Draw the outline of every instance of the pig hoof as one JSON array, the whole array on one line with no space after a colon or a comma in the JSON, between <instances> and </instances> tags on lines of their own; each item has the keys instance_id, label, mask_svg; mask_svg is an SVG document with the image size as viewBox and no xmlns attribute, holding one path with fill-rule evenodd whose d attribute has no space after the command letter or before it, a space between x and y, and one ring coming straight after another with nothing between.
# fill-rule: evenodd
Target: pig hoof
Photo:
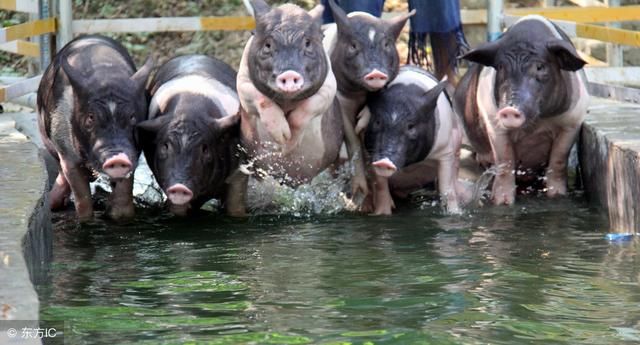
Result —
<instances>
[{"instance_id":1,"label":"pig hoof","mask_svg":"<svg viewBox=\"0 0 640 345\"><path fill-rule=\"evenodd\" d=\"M392 210L389 208L384 208L380 209L376 209L372 215L375 216L388 216L392 215Z\"/></svg>"},{"instance_id":2,"label":"pig hoof","mask_svg":"<svg viewBox=\"0 0 640 345\"><path fill-rule=\"evenodd\" d=\"M493 203L496 205L511 205L514 203L514 199L515 199L513 195L503 194L498 194L493 197Z\"/></svg>"},{"instance_id":3,"label":"pig hoof","mask_svg":"<svg viewBox=\"0 0 640 345\"><path fill-rule=\"evenodd\" d=\"M132 203L131 205L123 206L112 207L106 211L110 219L117 221L129 220L134 218L135 213L135 209Z\"/></svg>"},{"instance_id":4,"label":"pig hoof","mask_svg":"<svg viewBox=\"0 0 640 345\"><path fill-rule=\"evenodd\" d=\"M553 181L549 181L548 180L547 185L546 195L551 198L556 197L563 196L567 194L567 190L566 185L564 182L560 182L554 183Z\"/></svg>"},{"instance_id":5,"label":"pig hoof","mask_svg":"<svg viewBox=\"0 0 640 345\"><path fill-rule=\"evenodd\" d=\"M244 208L240 209L227 209L227 215L231 217L233 217L242 218L247 216L247 214Z\"/></svg>"},{"instance_id":6,"label":"pig hoof","mask_svg":"<svg viewBox=\"0 0 640 345\"><path fill-rule=\"evenodd\" d=\"M80 222L84 222L91 221L93 218L93 208L92 201L86 202L84 202L76 200L75 204L75 208L77 217Z\"/></svg>"},{"instance_id":7,"label":"pig hoof","mask_svg":"<svg viewBox=\"0 0 640 345\"><path fill-rule=\"evenodd\" d=\"M558 197L564 196L567 194L566 191L567 190L561 190L550 188L548 188L546 193L547 197L553 198Z\"/></svg>"}]
</instances>

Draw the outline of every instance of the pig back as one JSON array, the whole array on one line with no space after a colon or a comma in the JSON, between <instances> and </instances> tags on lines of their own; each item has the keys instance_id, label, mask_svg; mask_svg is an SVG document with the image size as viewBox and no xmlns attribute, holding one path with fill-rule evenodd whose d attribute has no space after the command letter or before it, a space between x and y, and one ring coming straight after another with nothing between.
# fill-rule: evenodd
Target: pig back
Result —
<instances>
[{"instance_id":1,"label":"pig back","mask_svg":"<svg viewBox=\"0 0 640 345\"><path fill-rule=\"evenodd\" d=\"M215 79L232 90L236 90L236 73L234 69L227 64L219 60L202 55L187 55L174 58L162 66L152 78L148 88L151 94L154 94L161 85L171 80L186 76L191 76L195 75L210 79Z\"/></svg>"}]
</instances>

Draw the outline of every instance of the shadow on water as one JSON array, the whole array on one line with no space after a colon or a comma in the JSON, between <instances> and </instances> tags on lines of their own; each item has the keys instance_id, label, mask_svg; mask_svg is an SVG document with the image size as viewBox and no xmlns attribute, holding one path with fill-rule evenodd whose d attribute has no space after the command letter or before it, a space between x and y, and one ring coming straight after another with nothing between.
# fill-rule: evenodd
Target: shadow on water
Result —
<instances>
[{"instance_id":1,"label":"shadow on water","mask_svg":"<svg viewBox=\"0 0 640 345\"><path fill-rule=\"evenodd\" d=\"M348 213L253 216L246 219L233 219L217 213L204 213L193 219L181 220L150 210L141 210L134 224L119 225L99 220L82 228L75 224L72 213L55 215L54 261L50 264L47 282L38 286L43 320L67 322L65 337L72 344L181 344L185 343L238 344L629 344L640 342L638 302L640 298L638 241L611 243L604 241L607 219L578 196L554 200L531 196L521 198L515 207L482 207L458 216L444 216L438 207L407 205L392 217L361 216Z\"/></svg>"}]
</instances>

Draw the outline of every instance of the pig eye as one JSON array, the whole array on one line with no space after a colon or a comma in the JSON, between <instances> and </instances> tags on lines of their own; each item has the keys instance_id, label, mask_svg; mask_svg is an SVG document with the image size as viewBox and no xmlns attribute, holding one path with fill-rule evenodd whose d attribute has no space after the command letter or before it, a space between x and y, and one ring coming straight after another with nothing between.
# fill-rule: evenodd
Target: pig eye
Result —
<instances>
[{"instance_id":1,"label":"pig eye","mask_svg":"<svg viewBox=\"0 0 640 345\"><path fill-rule=\"evenodd\" d=\"M305 48L309 48L311 45L311 40L308 38L306 38L304 44L305 42Z\"/></svg>"},{"instance_id":2,"label":"pig eye","mask_svg":"<svg viewBox=\"0 0 640 345\"><path fill-rule=\"evenodd\" d=\"M536 66L537 71L539 71L539 72L544 70L545 66L541 63L538 63Z\"/></svg>"},{"instance_id":3,"label":"pig eye","mask_svg":"<svg viewBox=\"0 0 640 345\"><path fill-rule=\"evenodd\" d=\"M208 146L203 144L201 148L202 152L203 155L207 155L209 154L209 150Z\"/></svg>"},{"instance_id":4,"label":"pig eye","mask_svg":"<svg viewBox=\"0 0 640 345\"><path fill-rule=\"evenodd\" d=\"M356 54L358 51L358 47L357 43L353 42L352 42L349 47L349 52L352 54Z\"/></svg>"},{"instance_id":5,"label":"pig eye","mask_svg":"<svg viewBox=\"0 0 640 345\"><path fill-rule=\"evenodd\" d=\"M135 115L131 115L130 117L130 121L132 125L135 125L137 121L136 117Z\"/></svg>"},{"instance_id":6,"label":"pig eye","mask_svg":"<svg viewBox=\"0 0 640 345\"><path fill-rule=\"evenodd\" d=\"M263 46L262 53L267 54L271 54L272 44L271 40L266 40Z\"/></svg>"},{"instance_id":7,"label":"pig eye","mask_svg":"<svg viewBox=\"0 0 640 345\"><path fill-rule=\"evenodd\" d=\"M86 127L92 127L94 123L95 119L93 114L88 114L85 119L85 121L84 123Z\"/></svg>"}]
</instances>

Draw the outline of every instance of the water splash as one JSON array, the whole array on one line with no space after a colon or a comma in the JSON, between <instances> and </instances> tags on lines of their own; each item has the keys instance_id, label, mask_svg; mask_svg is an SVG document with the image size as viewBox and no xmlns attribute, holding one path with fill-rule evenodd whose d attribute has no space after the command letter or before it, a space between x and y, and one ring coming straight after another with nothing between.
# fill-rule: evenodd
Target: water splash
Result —
<instances>
[{"instance_id":1,"label":"water splash","mask_svg":"<svg viewBox=\"0 0 640 345\"><path fill-rule=\"evenodd\" d=\"M324 171L307 183L294 187L281 183L269 174L260 179L250 178L247 195L247 207L251 214L257 215L276 214L287 214L297 217L319 214L334 214L346 211L355 211L358 206L349 198L345 192L350 187L351 173L351 164L344 164L337 171L333 172L328 169Z\"/></svg>"},{"instance_id":2,"label":"water splash","mask_svg":"<svg viewBox=\"0 0 640 345\"><path fill-rule=\"evenodd\" d=\"M157 182L145 159L144 155L141 155L134 175L133 195L135 204L140 207L160 207L163 205L167 198L162 189ZM90 184L92 194L96 194L100 190L101 190L110 194L112 190L109 177L105 174L96 174L96 180Z\"/></svg>"},{"instance_id":3,"label":"water splash","mask_svg":"<svg viewBox=\"0 0 640 345\"><path fill-rule=\"evenodd\" d=\"M490 192L488 189L489 185L501 168L497 166L492 166L485 170L476 180L473 184L471 198L466 207L473 208L478 208L483 206L485 201L490 197Z\"/></svg>"}]
</instances>

